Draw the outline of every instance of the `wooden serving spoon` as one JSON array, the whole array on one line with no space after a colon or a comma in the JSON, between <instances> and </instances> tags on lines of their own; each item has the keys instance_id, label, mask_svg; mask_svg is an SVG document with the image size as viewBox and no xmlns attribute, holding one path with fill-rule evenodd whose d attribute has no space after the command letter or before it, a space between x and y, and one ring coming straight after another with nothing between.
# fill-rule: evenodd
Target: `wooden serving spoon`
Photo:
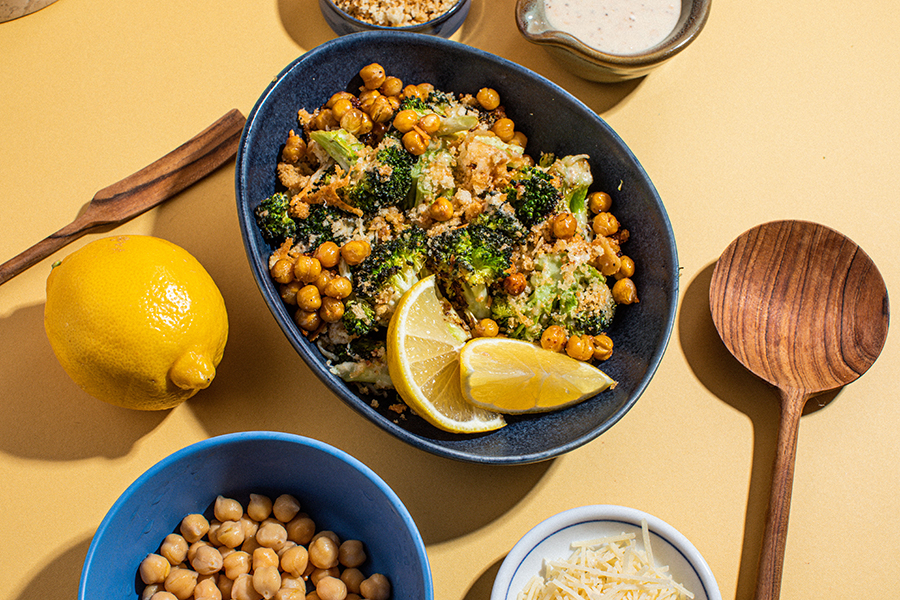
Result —
<instances>
[{"instance_id":1,"label":"wooden serving spoon","mask_svg":"<svg viewBox=\"0 0 900 600\"><path fill-rule=\"evenodd\" d=\"M0 285L95 228L122 223L151 209L201 179L232 158L236 152L246 117L234 108L203 131L173 151L139 171L112 185L97 192L83 213L71 223L8 261L0 265Z\"/></svg>"},{"instance_id":2,"label":"wooden serving spoon","mask_svg":"<svg viewBox=\"0 0 900 600\"><path fill-rule=\"evenodd\" d=\"M727 348L747 369L779 389L781 414L771 493L758 571L756 599L774 600L779 598L800 417L809 397L841 387L859 378L877 359L887 336L889 317L888 297L884 280L868 255L849 239L827 227L804 221L776 221L759 226L741 235L725 250L714 268L710 288L710 304L713 322Z\"/></svg>"}]
</instances>

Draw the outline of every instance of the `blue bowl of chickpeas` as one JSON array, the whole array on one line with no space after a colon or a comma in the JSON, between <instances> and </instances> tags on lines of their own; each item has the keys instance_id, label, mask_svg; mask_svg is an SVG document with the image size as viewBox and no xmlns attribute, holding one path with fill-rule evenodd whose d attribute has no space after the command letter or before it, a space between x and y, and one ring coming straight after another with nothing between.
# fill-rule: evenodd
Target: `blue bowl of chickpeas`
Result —
<instances>
[{"instance_id":1,"label":"blue bowl of chickpeas","mask_svg":"<svg viewBox=\"0 0 900 600\"><path fill-rule=\"evenodd\" d=\"M342 36L316 47L290 63L266 88L249 115L238 150L236 165L236 195L239 223L249 264L265 303L297 353L334 394L381 429L417 448L450 459L481 464L507 465L532 463L554 458L594 440L620 420L635 405L655 373L665 351L674 324L678 293L678 262L674 235L663 202L645 170L623 140L593 110L551 81L515 63L470 46L436 36L390 31L369 31ZM367 394L335 373L311 331L320 326L305 319L312 312L298 310L296 294L292 303L283 294L288 288L273 277L275 247L262 235L255 213L263 201L284 188L275 167L290 144L289 134L298 128L298 109L312 113L340 94L349 94L362 106L361 91L366 85L364 68L378 63L387 79L398 79L405 86L431 86L437 90L476 97L483 88L492 90L506 117L495 121L513 123L513 139L521 131L525 152L536 157L545 152L560 156L587 155L593 177L591 190L609 195L615 214L629 231L628 254L635 267L632 279L639 290L640 301L618 308L608 335L616 344L612 355L601 367L618 385L578 404L555 412L509 416L504 427L487 433L471 434L448 433L432 425L413 411L402 409L403 401L391 390ZM311 318L331 322L321 310ZM298 263L290 267L296 275Z\"/></svg>"},{"instance_id":2,"label":"blue bowl of chickpeas","mask_svg":"<svg viewBox=\"0 0 900 600\"><path fill-rule=\"evenodd\" d=\"M351 455L321 442L292 434L269 432L243 432L210 438L187 447L160 461L137 479L112 506L93 537L84 564L78 594L79 600L184 600L188 598L210 598L300 600L315 591L321 600L412 598L433 599L433 587L425 546L414 521L400 499L380 477Z\"/></svg>"}]
</instances>

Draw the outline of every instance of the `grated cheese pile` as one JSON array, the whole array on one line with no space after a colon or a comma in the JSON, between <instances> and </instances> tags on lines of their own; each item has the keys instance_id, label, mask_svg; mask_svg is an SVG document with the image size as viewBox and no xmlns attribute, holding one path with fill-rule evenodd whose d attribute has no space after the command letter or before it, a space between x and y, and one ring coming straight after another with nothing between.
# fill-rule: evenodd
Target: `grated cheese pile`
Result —
<instances>
[{"instance_id":1,"label":"grated cheese pile","mask_svg":"<svg viewBox=\"0 0 900 600\"><path fill-rule=\"evenodd\" d=\"M643 550L637 547L634 533L576 542L572 544L573 552L568 560L544 560L544 576L537 575L531 578L517 596L517 600L676 600L693 599L695 595L673 580L666 566L659 567L655 565L650 544L649 532L646 521L642 521Z\"/></svg>"}]
</instances>

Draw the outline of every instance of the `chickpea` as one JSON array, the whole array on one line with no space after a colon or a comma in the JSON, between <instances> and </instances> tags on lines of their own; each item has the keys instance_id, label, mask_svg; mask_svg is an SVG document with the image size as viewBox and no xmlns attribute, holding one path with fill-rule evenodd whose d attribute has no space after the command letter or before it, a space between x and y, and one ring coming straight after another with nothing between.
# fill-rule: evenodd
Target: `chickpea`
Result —
<instances>
[{"instance_id":1,"label":"chickpea","mask_svg":"<svg viewBox=\"0 0 900 600\"><path fill-rule=\"evenodd\" d=\"M322 530L317 533L313 536L312 541L314 541L318 538L324 536L329 538L338 546L342 543L339 537L334 531L328 530Z\"/></svg>"},{"instance_id":2,"label":"chickpea","mask_svg":"<svg viewBox=\"0 0 900 600\"><path fill-rule=\"evenodd\" d=\"M478 321L475 325L472 332L475 337L496 337L499 332L498 324L493 319L485 318Z\"/></svg>"},{"instance_id":3,"label":"chickpea","mask_svg":"<svg viewBox=\"0 0 900 600\"><path fill-rule=\"evenodd\" d=\"M607 248L607 251L598 257L597 262L600 270L603 275L608 276L615 274L621 269L621 260L619 256L614 253L611 249Z\"/></svg>"},{"instance_id":4,"label":"chickpea","mask_svg":"<svg viewBox=\"0 0 900 600\"><path fill-rule=\"evenodd\" d=\"M262 546L268 548L277 548L287 540L287 533L285 528L282 524L275 522L268 521L261 524L256 535L257 542Z\"/></svg>"},{"instance_id":5,"label":"chickpea","mask_svg":"<svg viewBox=\"0 0 900 600\"><path fill-rule=\"evenodd\" d=\"M202 514L190 514L183 519L180 525L180 532L184 539L189 543L193 543L201 539L209 531L209 522Z\"/></svg>"},{"instance_id":6,"label":"chickpea","mask_svg":"<svg viewBox=\"0 0 900 600\"><path fill-rule=\"evenodd\" d=\"M359 135L363 133L368 133L364 131L366 120L370 121L369 130L371 129L371 119L361 110L357 108L350 108L340 117L339 121L340 127L355 135Z\"/></svg>"},{"instance_id":7,"label":"chickpea","mask_svg":"<svg viewBox=\"0 0 900 600\"><path fill-rule=\"evenodd\" d=\"M637 295L636 287L632 279L626 277L616 281L612 290L613 299L620 304L631 304L639 302Z\"/></svg>"},{"instance_id":8,"label":"chickpea","mask_svg":"<svg viewBox=\"0 0 900 600\"><path fill-rule=\"evenodd\" d=\"M299 327L305 331L311 332L317 330L320 326L322 322L317 312L312 312L301 310L297 310L294 316L294 320L298 327Z\"/></svg>"},{"instance_id":9,"label":"chickpea","mask_svg":"<svg viewBox=\"0 0 900 600\"><path fill-rule=\"evenodd\" d=\"M416 86L423 100L428 98L428 96L435 90L434 85L427 83L421 83Z\"/></svg>"},{"instance_id":10,"label":"chickpea","mask_svg":"<svg viewBox=\"0 0 900 600\"><path fill-rule=\"evenodd\" d=\"M604 192L593 192L588 195L588 205L591 211L596 214L609 211L612 200L610 195Z\"/></svg>"},{"instance_id":11,"label":"chickpea","mask_svg":"<svg viewBox=\"0 0 900 600\"><path fill-rule=\"evenodd\" d=\"M262 595L257 591L253 585L253 576L248 573L237 576L233 583L230 596L234 600L262 600Z\"/></svg>"},{"instance_id":12,"label":"chickpea","mask_svg":"<svg viewBox=\"0 0 900 600\"><path fill-rule=\"evenodd\" d=\"M306 600L306 593L305 586L303 589L295 588L288 588L283 586L274 596L274 600Z\"/></svg>"},{"instance_id":13,"label":"chickpea","mask_svg":"<svg viewBox=\"0 0 900 600\"><path fill-rule=\"evenodd\" d=\"M327 323L335 323L341 320L345 311L345 308L342 300L328 296L323 298L323 303L322 307L319 311L319 315L322 320Z\"/></svg>"},{"instance_id":14,"label":"chickpea","mask_svg":"<svg viewBox=\"0 0 900 600\"><path fill-rule=\"evenodd\" d=\"M254 570L253 577L253 587L262 597L268 599L272 598L281 586L281 574L276 566L265 566Z\"/></svg>"},{"instance_id":15,"label":"chickpea","mask_svg":"<svg viewBox=\"0 0 900 600\"><path fill-rule=\"evenodd\" d=\"M542 348L557 352L561 352L566 346L567 338L568 338L566 330L562 327L558 325L551 325L544 330L541 337L541 344Z\"/></svg>"},{"instance_id":16,"label":"chickpea","mask_svg":"<svg viewBox=\"0 0 900 600\"><path fill-rule=\"evenodd\" d=\"M631 278L635 272L635 263L630 257L623 255L620 258L620 268L615 274L616 279Z\"/></svg>"},{"instance_id":17,"label":"chickpea","mask_svg":"<svg viewBox=\"0 0 900 600\"><path fill-rule=\"evenodd\" d=\"M250 537L245 537L245 541L241 545L240 550L249 554L252 556L253 552L258 548L262 547L258 542L254 532L254 535Z\"/></svg>"},{"instance_id":18,"label":"chickpea","mask_svg":"<svg viewBox=\"0 0 900 600\"><path fill-rule=\"evenodd\" d=\"M391 120L394 115L394 110L391 102L386 96L378 96L367 109L368 114L373 123L385 123Z\"/></svg>"},{"instance_id":19,"label":"chickpea","mask_svg":"<svg viewBox=\"0 0 900 600\"><path fill-rule=\"evenodd\" d=\"M323 268L329 269L334 267L338 264L340 257L340 249L336 243L328 241L319 245L314 254L314 258L318 260Z\"/></svg>"},{"instance_id":20,"label":"chickpea","mask_svg":"<svg viewBox=\"0 0 900 600\"><path fill-rule=\"evenodd\" d=\"M188 569L180 568L173 568L165 580L165 587L166 591L172 594L179 600L187 600L193 593L194 587L196 586L198 574Z\"/></svg>"},{"instance_id":21,"label":"chickpea","mask_svg":"<svg viewBox=\"0 0 900 600\"><path fill-rule=\"evenodd\" d=\"M193 561L199 549L206 546L211 546L208 542L204 540L199 540L190 546L188 550L187 557L187 562L189 563Z\"/></svg>"},{"instance_id":22,"label":"chickpea","mask_svg":"<svg viewBox=\"0 0 900 600\"><path fill-rule=\"evenodd\" d=\"M216 580L212 578L206 578L199 581L194 590L194 596L195 600L203 599L218 600L222 600L222 594L216 584Z\"/></svg>"},{"instance_id":23,"label":"chickpea","mask_svg":"<svg viewBox=\"0 0 900 600\"><path fill-rule=\"evenodd\" d=\"M525 275L521 273L513 273L503 279L503 290L510 295L518 295L524 292L527 285L527 281Z\"/></svg>"},{"instance_id":24,"label":"chickpea","mask_svg":"<svg viewBox=\"0 0 900 600\"><path fill-rule=\"evenodd\" d=\"M440 128L442 123L441 116L432 113L422 116L418 123L421 129L425 131L427 134L432 135L436 133Z\"/></svg>"},{"instance_id":25,"label":"chickpea","mask_svg":"<svg viewBox=\"0 0 900 600\"><path fill-rule=\"evenodd\" d=\"M322 299L318 288L312 284L307 284L298 291L296 299L297 306L303 311L312 312L316 311L321 307Z\"/></svg>"},{"instance_id":26,"label":"chickpea","mask_svg":"<svg viewBox=\"0 0 900 600\"><path fill-rule=\"evenodd\" d=\"M551 231L554 237L561 239L569 239L575 235L577 228L577 221L572 213L565 212L554 216L551 222Z\"/></svg>"},{"instance_id":27,"label":"chickpea","mask_svg":"<svg viewBox=\"0 0 900 600\"><path fill-rule=\"evenodd\" d=\"M340 250L342 259L349 265L354 266L359 264L368 257L371 252L371 247L369 242L365 240L352 240L343 245Z\"/></svg>"},{"instance_id":28,"label":"chickpea","mask_svg":"<svg viewBox=\"0 0 900 600\"><path fill-rule=\"evenodd\" d=\"M359 540L346 540L339 545L338 556L338 562L345 567L357 567L363 564L367 558L363 543Z\"/></svg>"},{"instance_id":29,"label":"chickpea","mask_svg":"<svg viewBox=\"0 0 900 600\"><path fill-rule=\"evenodd\" d=\"M583 335L582 336L574 335L570 336L566 344L566 354L573 358L583 361L590 360L593 356L593 344L591 336Z\"/></svg>"},{"instance_id":30,"label":"chickpea","mask_svg":"<svg viewBox=\"0 0 900 600\"><path fill-rule=\"evenodd\" d=\"M362 79L364 84L367 89L377 89L385 83L386 79L386 74L384 69L379 63L373 63L364 67L360 70L359 74Z\"/></svg>"},{"instance_id":31,"label":"chickpea","mask_svg":"<svg viewBox=\"0 0 900 600\"><path fill-rule=\"evenodd\" d=\"M284 524L290 521L299 513L301 507L299 501L293 496L289 494L282 494L276 498L273 504L272 515Z\"/></svg>"},{"instance_id":32,"label":"chickpea","mask_svg":"<svg viewBox=\"0 0 900 600\"><path fill-rule=\"evenodd\" d=\"M402 142L407 151L416 156L424 154L427 149L427 143L421 134L414 130L410 130L403 135Z\"/></svg>"},{"instance_id":33,"label":"chickpea","mask_svg":"<svg viewBox=\"0 0 900 600\"><path fill-rule=\"evenodd\" d=\"M306 580L301 577L295 577L285 573L282 576L282 589L294 589L306 593Z\"/></svg>"},{"instance_id":34,"label":"chickpea","mask_svg":"<svg viewBox=\"0 0 900 600\"><path fill-rule=\"evenodd\" d=\"M282 159L286 162L292 164L298 162L301 157L306 151L306 144L302 137L291 130L282 152Z\"/></svg>"},{"instance_id":35,"label":"chickpea","mask_svg":"<svg viewBox=\"0 0 900 600\"><path fill-rule=\"evenodd\" d=\"M341 98L335 102L331 109L334 116L339 122L350 110L354 108L353 102L347 98Z\"/></svg>"},{"instance_id":36,"label":"chickpea","mask_svg":"<svg viewBox=\"0 0 900 600\"><path fill-rule=\"evenodd\" d=\"M295 577L300 577L303 573L308 565L308 551L303 545L296 545L285 552L280 559L280 565L283 570Z\"/></svg>"},{"instance_id":37,"label":"chickpea","mask_svg":"<svg viewBox=\"0 0 900 600\"><path fill-rule=\"evenodd\" d=\"M296 305L297 301L296 297L299 290L302 286L302 282L297 281L293 281L286 284L281 284L279 287L279 294L283 302L290 305Z\"/></svg>"},{"instance_id":38,"label":"chickpea","mask_svg":"<svg viewBox=\"0 0 900 600\"><path fill-rule=\"evenodd\" d=\"M320 579L316 585L316 590L321 600L345 600L347 593L347 586L341 579L334 577L328 576Z\"/></svg>"},{"instance_id":39,"label":"chickpea","mask_svg":"<svg viewBox=\"0 0 900 600\"><path fill-rule=\"evenodd\" d=\"M326 104L326 108L332 109L336 103L340 100L344 99L350 101L354 100L354 96L349 92L345 91L341 91L332 95Z\"/></svg>"},{"instance_id":40,"label":"chickpea","mask_svg":"<svg viewBox=\"0 0 900 600\"><path fill-rule=\"evenodd\" d=\"M247 515L256 521L262 521L269 517L272 511L273 503L271 499L264 495L252 494L251 492L247 508Z\"/></svg>"},{"instance_id":41,"label":"chickpea","mask_svg":"<svg viewBox=\"0 0 900 600\"><path fill-rule=\"evenodd\" d=\"M142 591L141 596L141 600L149 600L154 594L158 593L167 594L171 597L170 600L175 598L172 595L165 591L163 585L159 583L155 583L146 585Z\"/></svg>"},{"instance_id":42,"label":"chickpea","mask_svg":"<svg viewBox=\"0 0 900 600\"><path fill-rule=\"evenodd\" d=\"M235 548L243 543L245 538L244 530L242 524L237 521L223 521L217 533L218 540L225 546L231 548Z\"/></svg>"},{"instance_id":43,"label":"chickpea","mask_svg":"<svg viewBox=\"0 0 900 600\"><path fill-rule=\"evenodd\" d=\"M279 283L284 284L291 282L293 279L293 264L291 260L283 257L275 262L270 269L270 274L273 280Z\"/></svg>"},{"instance_id":44,"label":"chickpea","mask_svg":"<svg viewBox=\"0 0 900 600\"><path fill-rule=\"evenodd\" d=\"M504 117L496 121L491 128L491 132L492 130L502 142L509 142L513 137L515 132L514 123L511 119Z\"/></svg>"},{"instance_id":45,"label":"chickpea","mask_svg":"<svg viewBox=\"0 0 900 600\"><path fill-rule=\"evenodd\" d=\"M341 580L345 582L350 593L358 594L360 590L360 584L365 578L364 574L357 568L351 567L343 571L340 576Z\"/></svg>"},{"instance_id":46,"label":"chickpea","mask_svg":"<svg viewBox=\"0 0 900 600\"><path fill-rule=\"evenodd\" d=\"M222 569L223 565L223 558L220 552L214 546L204 546L199 548L190 563L194 570L199 574L206 575L216 573Z\"/></svg>"},{"instance_id":47,"label":"chickpea","mask_svg":"<svg viewBox=\"0 0 900 600\"><path fill-rule=\"evenodd\" d=\"M186 559L188 548L188 542L180 535L172 533L166 536L158 552L167 559L171 565L176 565L182 563Z\"/></svg>"},{"instance_id":48,"label":"chickpea","mask_svg":"<svg viewBox=\"0 0 900 600\"><path fill-rule=\"evenodd\" d=\"M360 585L360 592L362 596L368 600L388 600L391 588L390 583L384 575L377 573L362 581Z\"/></svg>"},{"instance_id":49,"label":"chickpea","mask_svg":"<svg viewBox=\"0 0 900 600\"><path fill-rule=\"evenodd\" d=\"M607 334L600 334L593 337L593 358L600 361L604 361L610 358L613 352L613 341Z\"/></svg>"},{"instance_id":50,"label":"chickpea","mask_svg":"<svg viewBox=\"0 0 900 600\"><path fill-rule=\"evenodd\" d=\"M403 91L403 81L394 76L386 76L386 77L382 85L379 89L384 96L397 96Z\"/></svg>"},{"instance_id":51,"label":"chickpea","mask_svg":"<svg viewBox=\"0 0 900 600\"><path fill-rule=\"evenodd\" d=\"M321 295L324 291L324 289L328 282L335 276L333 272L324 269L314 281L313 283L319 291Z\"/></svg>"},{"instance_id":52,"label":"chickpea","mask_svg":"<svg viewBox=\"0 0 900 600\"><path fill-rule=\"evenodd\" d=\"M234 580L240 575L250 572L252 564L251 555L243 551L235 551L223 559L223 567L225 575L230 579Z\"/></svg>"},{"instance_id":53,"label":"chickpea","mask_svg":"<svg viewBox=\"0 0 900 600\"><path fill-rule=\"evenodd\" d=\"M491 111L499 107L500 103L500 97L497 91L491 88L484 87L479 90L476 95L476 99L484 110Z\"/></svg>"},{"instance_id":54,"label":"chickpea","mask_svg":"<svg viewBox=\"0 0 900 600\"><path fill-rule=\"evenodd\" d=\"M294 273L294 277L298 280L304 283L310 283L316 280L322 270L322 266L318 259L310 256L303 255L298 257L293 267Z\"/></svg>"},{"instance_id":55,"label":"chickpea","mask_svg":"<svg viewBox=\"0 0 900 600\"><path fill-rule=\"evenodd\" d=\"M221 592L224 598L229 599L233 599L232 591L234 582L234 580L228 578L224 573L220 573L217 579L217 586Z\"/></svg>"},{"instance_id":56,"label":"chickpea","mask_svg":"<svg viewBox=\"0 0 900 600\"><path fill-rule=\"evenodd\" d=\"M400 95L402 99L403 98L415 97L416 98L424 99L419 88L415 85L409 84L403 87L403 89Z\"/></svg>"},{"instance_id":57,"label":"chickpea","mask_svg":"<svg viewBox=\"0 0 900 600\"><path fill-rule=\"evenodd\" d=\"M619 222L613 214L609 212L599 212L594 218L592 222L592 228L595 234L599 235L608 236L614 234L619 228Z\"/></svg>"},{"instance_id":58,"label":"chickpea","mask_svg":"<svg viewBox=\"0 0 900 600\"><path fill-rule=\"evenodd\" d=\"M280 559L275 551L271 548L264 547L260 547L255 549L252 555L252 570L256 570L262 567L271 566L278 566L280 563Z\"/></svg>"},{"instance_id":59,"label":"chickpea","mask_svg":"<svg viewBox=\"0 0 900 600\"><path fill-rule=\"evenodd\" d=\"M452 218L454 210L452 202L448 199L444 197L440 197L435 200L429 208L429 214L434 221L444 222Z\"/></svg>"},{"instance_id":60,"label":"chickpea","mask_svg":"<svg viewBox=\"0 0 900 600\"><path fill-rule=\"evenodd\" d=\"M221 522L216 520L210 521L210 526L207 534L207 538L210 545L218 547L222 545L217 536L218 530L221 526Z\"/></svg>"},{"instance_id":61,"label":"chickpea","mask_svg":"<svg viewBox=\"0 0 900 600\"><path fill-rule=\"evenodd\" d=\"M327 536L321 536L314 539L310 544L308 549L309 557L309 561L316 567L322 569L327 569L338 565L338 555L339 547L334 540Z\"/></svg>"},{"instance_id":62,"label":"chickpea","mask_svg":"<svg viewBox=\"0 0 900 600\"><path fill-rule=\"evenodd\" d=\"M521 148L525 148L527 145L528 139L526 135L520 131L515 131L510 143L520 146Z\"/></svg>"},{"instance_id":63,"label":"chickpea","mask_svg":"<svg viewBox=\"0 0 900 600\"><path fill-rule=\"evenodd\" d=\"M161 583L165 581L170 572L172 564L166 558L158 554L150 553L140 564L139 571L141 579L146 584Z\"/></svg>"},{"instance_id":64,"label":"chickpea","mask_svg":"<svg viewBox=\"0 0 900 600\"><path fill-rule=\"evenodd\" d=\"M315 568L308 578L309 582L316 586L320 580L326 577L332 577L339 578L340 570L337 566L326 569Z\"/></svg>"},{"instance_id":65,"label":"chickpea","mask_svg":"<svg viewBox=\"0 0 900 600\"><path fill-rule=\"evenodd\" d=\"M409 109L405 109L400 111L394 116L393 123L394 128L398 130L401 133L406 133L412 130L412 129L417 123L419 119L419 115L416 111Z\"/></svg>"},{"instance_id":66,"label":"chickpea","mask_svg":"<svg viewBox=\"0 0 900 600\"><path fill-rule=\"evenodd\" d=\"M358 101L359 107L366 111L370 109L370 108L377 98L382 97L381 93L377 90L363 90L359 95Z\"/></svg>"},{"instance_id":67,"label":"chickpea","mask_svg":"<svg viewBox=\"0 0 900 600\"><path fill-rule=\"evenodd\" d=\"M315 523L307 516L298 516L286 525L288 535L288 539L302 545L308 544L311 540L315 532Z\"/></svg>"},{"instance_id":68,"label":"chickpea","mask_svg":"<svg viewBox=\"0 0 900 600\"><path fill-rule=\"evenodd\" d=\"M151 597L150 595L150 600L179 600L174 594L164 591L156 591Z\"/></svg>"},{"instance_id":69,"label":"chickpea","mask_svg":"<svg viewBox=\"0 0 900 600\"><path fill-rule=\"evenodd\" d=\"M237 500L218 495L214 505L214 517L220 521L238 521L243 514L243 507Z\"/></svg>"},{"instance_id":70,"label":"chickpea","mask_svg":"<svg viewBox=\"0 0 900 600\"><path fill-rule=\"evenodd\" d=\"M352 284L348 278L341 276L336 276L326 284L323 292L325 296L341 300L348 297L352 291Z\"/></svg>"},{"instance_id":71,"label":"chickpea","mask_svg":"<svg viewBox=\"0 0 900 600\"><path fill-rule=\"evenodd\" d=\"M338 122L330 108L326 108L316 112L312 120L311 125L312 129L317 130L326 130L334 127L338 125Z\"/></svg>"}]
</instances>

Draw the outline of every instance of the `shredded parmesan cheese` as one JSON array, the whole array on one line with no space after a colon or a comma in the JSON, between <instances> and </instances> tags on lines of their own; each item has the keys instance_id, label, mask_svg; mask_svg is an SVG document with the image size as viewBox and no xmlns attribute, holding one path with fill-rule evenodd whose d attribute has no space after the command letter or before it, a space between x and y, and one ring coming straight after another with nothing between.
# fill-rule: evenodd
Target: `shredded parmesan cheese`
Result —
<instances>
[{"instance_id":1,"label":"shredded parmesan cheese","mask_svg":"<svg viewBox=\"0 0 900 600\"><path fill-rule=\"evenodd\" d=\"M654 562L647 523L642 521L642 549L637 546L634 533L572 543L573 552L567 560L544 560L543 574L532 577L518 595L517 600L689 600L695 595L675 581L669 573L667 566L658 567Z\"/></svg>"}]
</instances>

